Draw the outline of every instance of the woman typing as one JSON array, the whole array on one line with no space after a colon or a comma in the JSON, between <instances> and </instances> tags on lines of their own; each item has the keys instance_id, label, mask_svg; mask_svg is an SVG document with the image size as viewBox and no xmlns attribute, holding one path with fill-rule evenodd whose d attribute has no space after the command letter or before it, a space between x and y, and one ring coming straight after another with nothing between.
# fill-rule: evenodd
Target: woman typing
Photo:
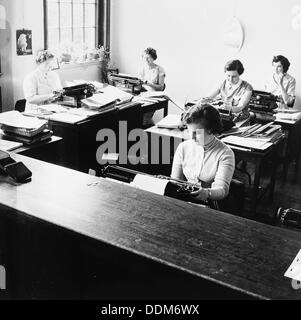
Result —
<instances>
[{"instance_id":1,"label":"woman typing","mask_svg":"<svg viewBox=\"0 0 301 320\"><path fill-rule=\"evenodd\" d=\"M234 122L248 119L250 116L248 108L250 100L252 95L253 89L251 85L247 82L241 79L240 77L244 72L244 68L242 63L238 60L231 60L225 65L224 70L226 79L222 83L221 85L205 98L201 99L202 102L207 102L213 99L220 98L223 103L223 109L230 111L234 117Z\"/></svg>"},{"instance_id":2,"label":"woman typing","mask_svg":"<svg viewBox=\"0 0 301 320\"><path fill-rule=\"evenodd\" d=\"M23 84L23 89L25 98L27 102L25 110L30 112L36 105L40 105L48 103L54 101L56 96L55 91L58 91L62 89L62 86L58 75L52 70L55 60L55 56L49 51L45 50L39 52L36 59L37 68L25 77Z\"/></svg>"},{"instance_id":3,"label":"woman typing","mask_svg":"<svg viewBox=\"0 0 301 320\"><path fill-rule=\"evenodd\" d=\"M172 169L171 178L184 180L197 185L199 187L198 191L192 193L191 195L201 202L209 200L219 200L223 199L228 195L230 183L234 172L235 164L234 152L214 135L219 133L222 127L221 120L219 113L214 107L208 104L198 104L189 109L183 118L186 123L191 137L191 139L180 144L175 154Z\"/></svg>"},{"instance_id":4,"label":"woman typing","mask_svg":"<svg viewBox=\"0 0 301 320\"><path fill-rule=\"evenodd\" d=\"M155 49L149 47L149 48L145 49L142 56L143 60L143 66L140 72L140 77L143 82L143 91L164 91L165 87L165 72L163 68L154 62L157 60L157 53ZM152 118L155 112L149 112L144 114L143 121L143 127L148 127L154 125Z\"/></svg>"}]
</instances>

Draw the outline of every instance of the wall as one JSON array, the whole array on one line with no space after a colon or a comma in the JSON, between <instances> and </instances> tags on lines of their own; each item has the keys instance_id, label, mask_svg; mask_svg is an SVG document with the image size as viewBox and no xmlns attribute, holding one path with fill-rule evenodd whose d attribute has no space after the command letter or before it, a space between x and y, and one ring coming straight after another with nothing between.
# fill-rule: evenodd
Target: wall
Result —
<instances>
[{"instance_id":1,"label":"wall","mask_svg":"<svg viewBox=\"0 0 301 320\"><path fill-rule=\"evenodd\" d=\"M0 4L6 8L7 14L7 30L0 30L0 51L2 58L2 71L4 75L0 80L2 88L2 99L3 111L9 110L13 109L16 101L24 98L23 93L22 84L25 76L36 67L34 60L34 55L24 56L17 56L16 51L16 29L28 29L32 30L33 44L33 54L44 48L44 28L43 5L43 0L0 0ZM97 65L93 64L86 66L78 66L74 68L68 65L65 69L57 71L60 75L63 85L66 80L83 79L98 80L98 70Z\"/></svg>"},{"instance_id":2,"label":"wall","mask_svg":"<svg viewBox=\"0 0 301 320\"><path fill-rule=\"evenodd\" d=\"M111 12L111 47L113 60L122 72L136 74L143 49L150 45L156 48L159 56L158 61L166 70L167 93L179 103L183 104L187 98L195 98L205 95L223 79L223 67L226 61L235 57L242 61L246 70L243 78L251 83L255 89L261 89L265 79L271 72L271 58L277 54L282 54L288 57L292 64L289 72L297 79L297 100L295 105L301 109L301 48L300 43L301 37L301 0L210 0L188 0L184 1L176 0L113 0ZM222 31L227 20L235 15L239 18L245 29L245 43L240 52L234 56L229 55L222 43ZM173 112L177 112L175 108L171 108ZM299 3L300 7L293 7ZM296 29L292 26L294 22Z\"/></svg>"}]
</instances>

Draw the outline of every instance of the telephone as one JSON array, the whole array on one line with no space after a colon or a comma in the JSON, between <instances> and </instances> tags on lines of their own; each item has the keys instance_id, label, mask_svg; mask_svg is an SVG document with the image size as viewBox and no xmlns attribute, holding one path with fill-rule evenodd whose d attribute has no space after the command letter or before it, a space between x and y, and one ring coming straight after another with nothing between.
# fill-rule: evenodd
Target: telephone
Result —
<instances>
[{"instance_id":1,"label":"telephone","mask_svg":"<svg viewBox=\"0 0 301 320\"><path fill-rule=\"evenodd\" d=\"M12 178L17 182L22 183L27 181L32 176L32 172L22 163L24 162L17 162L10 157L9 153L8 153L4 151L0 150L0 170Z\"/></svg>"}]
</instances>

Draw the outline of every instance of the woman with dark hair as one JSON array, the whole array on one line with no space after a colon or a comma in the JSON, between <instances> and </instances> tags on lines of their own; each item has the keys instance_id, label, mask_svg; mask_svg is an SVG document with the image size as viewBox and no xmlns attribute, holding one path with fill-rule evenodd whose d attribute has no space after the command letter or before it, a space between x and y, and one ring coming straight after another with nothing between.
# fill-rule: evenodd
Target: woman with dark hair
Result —
<instances>
[{"instance_id":1,"label":"woman with dark hair","mask_svg":"<svg viewBox=\"0 0 301 320\"><path fill-rule=\"evenodd\" d=\"M295 99L296 80L290 75L286 72L289 70L290 64L289 60L285 57L281 55L278 55L273 57L272 63L274 72L271 78L266 82L265 86L265 90L279 97L281 101L279 106L284 108L289 107L293 107Z\"/></svg>"},{"instance_id":2,"label":"woman with dark hair","mask_svg":"<svg viewBox=\"0 0 301 320\"><path fill-rule=\"evenodd\" d=\"M214 200L220 200L224 198L228 195L230 183L234 172L235 164L234 152L214 135L220 132L222 128L221 119L218 111L212 106L208 104L198 104L189 109L184 117L184 121L186 122L191 139L180 144L175 154L172 169L171 177L175 179L185 180L191 183L198 184L199 190L191 194L201 201Z\"/></svg>"},{"instance_id":3,"label":"woman with dark hair","mask_svg":"<svg viewBox=\"0 0 301 320\"><path fill-rule=\"evenodd\" d=\"M249 103L252 95L253 89L251 85L247 82L241 79L240 77L244 72L244 68L242 63L238 60L231 60L225 65L224 70L226 78L220 86L216 89L208 96L200 101L207 102L213 99L219 98L222 99L224 109L229 110L235 116L234 121L239 121L244 120L250 117L248 109Z\"/></svg>"},{"instance_id":4,"label":"woman with dark hair","mask_svg":"<svg viewBox=\"0 0 301 320\"><path fill-rule=\"evenodd\" d=\"M23 84L23 88L24 94L26 101L26 107L25 111L29 112L35 108L35 106L44 104L52 102L56 96L54 92L63 89L58 74L52 71L55 60L55 57L53 53L47 50L42 51L38 52L36 59L37 68L25 77Z\"/></svg>"}]
</instances>

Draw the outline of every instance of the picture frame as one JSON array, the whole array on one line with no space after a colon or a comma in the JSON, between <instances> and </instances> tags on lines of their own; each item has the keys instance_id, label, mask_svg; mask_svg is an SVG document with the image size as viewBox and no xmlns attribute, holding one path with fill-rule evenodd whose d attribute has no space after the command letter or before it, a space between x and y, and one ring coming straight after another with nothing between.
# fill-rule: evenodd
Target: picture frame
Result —
<instances>
[{"instance_id":1,"label":"picture frame","mask_svg":"<svg viewBox=\"0 0 301 320\"><path fill-rule=\"evenodd\" d=\"M32 47L32 30L27 30L24 29L20 30L16 30L16 40L17 54L18 56L31 55L33 54Z\"/></svg>"}]
</instances>

